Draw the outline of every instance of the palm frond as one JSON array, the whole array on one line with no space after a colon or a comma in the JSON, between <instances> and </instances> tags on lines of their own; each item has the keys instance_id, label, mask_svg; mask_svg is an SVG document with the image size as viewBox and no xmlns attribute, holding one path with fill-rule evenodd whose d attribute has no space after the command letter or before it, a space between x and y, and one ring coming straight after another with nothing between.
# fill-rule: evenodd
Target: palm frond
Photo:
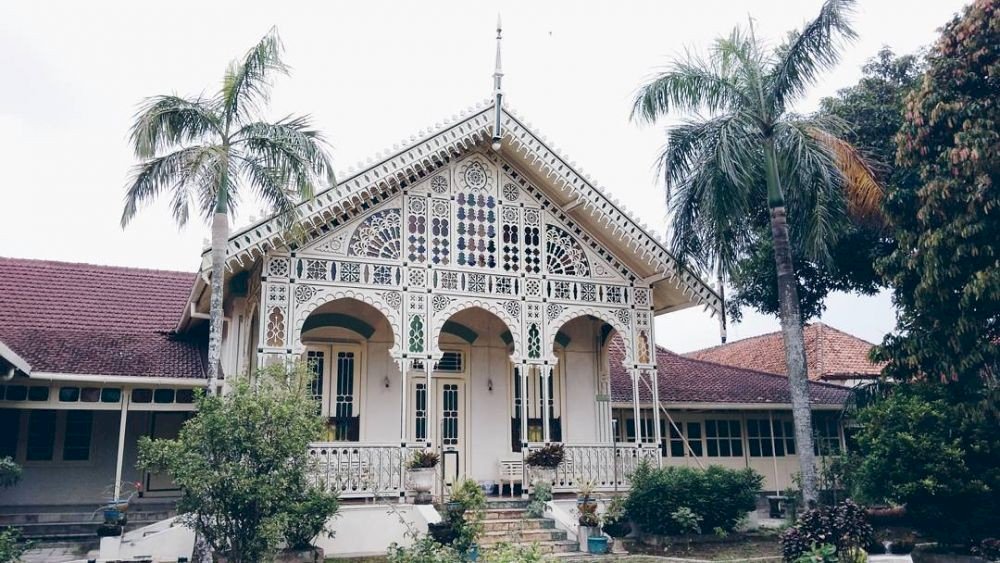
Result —
<instances>
[{"instance_id":1,"label":"palm frond","mask_svg":"<svg viewBox=\"0 0 1000 563\"><path fill-rule=\"evenodd\" d=\"M309 116L287 117L275 123L257 122L248 124L242 127L234 137L234 145L240 145L247 159L259 163L263 166L284 171L286 175L286 189L292 189L302 200L313 197L318 183L325 183L327 187L336 184L331 162L327 153L325 141L319 132L311 128Z\"/></svg>"},{"instance_id":2,"label":"palm frond","mask_svg":"<svg viewBox=\"0 0 1000 563\"><path fill-rule=\"evenodd\" d=\"M266 204L271 212L275 214L280 224L287 229L298 219L295 193L290 191L288 187L291 182L287 169L268 166L261 161L249 159L241 159L239 166L242 176L248 180L248 186L256 196Z\"/></svg>"},{"instance_id":3,"label":"palm frond","mask_svg":"<svg viewBox=\"0 0 1000 563\"><path fill-rule=\"evenodd\" d=\"M848 204L848 209L852 216L860 220L875 222L881 222L884 192L871 165L855 146L832 133L817 127L808 127L808 134L825 146L834 155L838 170L843 177L845 194Z\"/></svg>"},{"instance_id":4,"label":"palm frond","mask_svg":"<svg viewBox=\"0 0 1000 563\"><path fill-rule=\"evenodd\" d=\"M686 60L673 63L666 71L660 74L641 87L635 97L631 113L631 119L648 123L652 123L673 110L697 112L703 110L714 112L737 107L746 102L744 95L730 77L723 73L711 63L689 54Z\"/></svg>"},{"instance_id":5,"label":"palm frond","mask_svg":"<svg viewBox=\"0 0 1000 563\"><path fill-rule=\"evenodd\" d=\"M850 19L854 10L855 0L825 0L817 17L806 25L801 31L792 35L789 41L777 49L778 59L768 80L769 86L768 99L776 114L784 111L790 100L804 92L805 88L814 83L819 73L834 66L839 60L842 43L847 40L854 40L858 36L851 26Z\"/></svg>"},{"instance_id":6,"label":"palm frond","mask_svg":"<svg viewBox=\"0 0 1000 563\"><path fill-rule=\"evenodd\" d=\"M189 201L190 190L203 185L216 167L217 162L224 159L224 148L214 145L204 145L184 148L169 154L147 160L134 168L124 199L125 203L121 219L121 227L126 227L136 215L140 207L148 203L167 190L173 191L171 205L174 218L180 227L187 223L190 214L185 204Z\"/></svg>"},{"instance_id":7,"label":"palm frond","mask_svg":"<svg viewBox=\"0 0 1000 563\"><path fill-rule=\"evenodd\" d=\"M216 112L216 105L214 101L201 98L188 99L173 95L162 95L146 99L140 106L130 131L130 141L137 157L144 159L154 157L162 151L188 143L204 140L207 135L221 134L219 118Z\"/></svg>"},{"instance_id":8,"label":"palm frond","mask_svg":"<svg viewBox=\"0 0 1000 563\"><path fill-rule=\"evenodd\" d=\"M251 119L270 98L271 80L272 73L287 74L289 69L282 60L283 45L276 28L271 28L265 36L252 48L247 52L243 59L231 62L225 74L221 94L223 113L227 123L238 123Z\"/></svg>"}]
</instances>

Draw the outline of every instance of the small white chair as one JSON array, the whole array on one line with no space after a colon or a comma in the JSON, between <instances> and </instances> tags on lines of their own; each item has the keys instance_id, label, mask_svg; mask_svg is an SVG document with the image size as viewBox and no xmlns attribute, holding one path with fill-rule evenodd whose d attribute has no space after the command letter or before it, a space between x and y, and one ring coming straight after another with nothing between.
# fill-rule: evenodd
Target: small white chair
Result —
<instances>
[{"instance_id":1,"label":"small white chair","mask_svg":"<svg viewBox=\"0 0 1000 563\"><path fill-rule=\"evenodd\" d=\"M499 487L498 492L502 498L502 490L505 481L509 483L510 493L512 499L514 496L514 491L513 487L515 483L519 483L523 485L523 461L520 457L516 459L501 459L498 464L499 468Z\"/></svg>"}]
</instances>

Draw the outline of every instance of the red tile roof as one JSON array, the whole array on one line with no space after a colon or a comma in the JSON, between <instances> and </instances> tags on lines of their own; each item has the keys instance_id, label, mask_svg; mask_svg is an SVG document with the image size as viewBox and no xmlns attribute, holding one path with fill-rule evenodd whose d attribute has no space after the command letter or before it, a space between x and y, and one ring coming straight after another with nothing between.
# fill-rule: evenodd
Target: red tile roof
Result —
<instances>
[{"instance_id":1,"label":"red tile roof","mask_svg":"<svg viewBox=\"0 0 1000 563\"><path fill-rule=\"evenodd\" d=\"M658 386L660 401L668 403L731 403L754 404L789 404L791 400L787 377L688 358L657 346ZM609 343L609 359L611 367L611 398L613 402L632 402L631 377L621 363L623 356L623 341L617 336ZM810 402L819 405L844 405L850 392L847 388L831 384L810 382ZM641 382L639 393L641 402L652 402L651 391Z\"/></svg>"},{"instance_id":2,"label":"red tile roof","mask_svg":"<svg viewBox=\"0 0 1000 563\"><path fill-rule=\"evenodd\" d=\"M811 323L804 327L808 377L813 380L857 379L875 377L881 372L882 364L872 364L867 355L874 344L822 323ZM739 367L748 368L781 375L787 375L784 344L782 333L778 331L688 353L687 357Z\"/></svg>"},{"instance_id":3,"label":"red tile roof","mask_svg":"<svg viewBox=\"0 0 1000 563\"><path fill-rule=\"evenodd\" d=\"M187 273L0 257L0 340L30 364L33 372L104 375L175 377L204 377L203 354L198 343L172 335L195 280L195 274Z\"/></svg>"}]
</instances>

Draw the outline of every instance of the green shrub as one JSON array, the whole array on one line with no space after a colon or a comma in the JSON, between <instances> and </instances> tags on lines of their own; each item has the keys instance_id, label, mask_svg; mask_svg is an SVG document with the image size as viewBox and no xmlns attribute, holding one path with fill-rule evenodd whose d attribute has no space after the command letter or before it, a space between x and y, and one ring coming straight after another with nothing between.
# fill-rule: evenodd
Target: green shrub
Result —
<instances>
[{"instance_id":1,"label":"green shrub","mask_svg":"<svg viewBox=\"0 0 1000 563\"><path fill-rule=\"evenodd\" d=\"M704 521L702 517L687 507L682 506L671 514L671 519L683 534L701 534L700 522ZM724 530L722 527L716 527L720 530Z\"/></svg>"},{"instance_id":2,"label":"green shrub","mask_svg":"<svg viewBox=\"0 0 1000 563\"><path fill-rule=\"evenodd\" d=\"M815 546L825 544L832 545L840 559L845 562L856 561L863 553L863 549L874 541L874 532L867 520L863 509L849 499L831 507L822 507L806 511L798 520L795 526L787 530L781 535L782 552L786 561L799 561L801 557Z\"/></svg>"},{"instance_id":3,"label":"green shrub","mask_svg":"<svg viewBox=\"0 0 1000 563\"><path fill-rule=\"evenodd\" d=\"M395 543L390 545L387 552L387 562L392 563L452 563L463 560L456 550L450 546L440 544L429 536L418 536L410 547L403 547Z\"/></svg>"},{"instance_id":4,"label":"green shrub","mask_svg":"<svg viewBox=\"0 0 1000 563\"><path fill-rule=\"evenodd\" d=\"M731 532L746 513L755 509L757 494L763 482L763 477L751 469L734 470L712 465L704 470L682 467L670 467L655 469L643 464L633 475L631 490L626 500L625 507L632 521L640 527L643 532L658 535L674 535L684 533L682 527L668 516L684 507L702 518L701 527L707 531L718 527Z\"/></svg>"},{"instance_id":5,"label":"green shrub","mask_svg":"<svg viewBox=\"0 0 1000 563\"><path fill-rule=\"evenodd\" d=\"M0 563L14 562L19 561L21 556L29 546L28 544L21 542L21 538L20 533L16 528L0 528Z\"/></svg>"},{"instance_id":6,"label":"green shrub","mask_svg":"<svg viewBox=\"0 0 1000 563\"><path fill-rule=\"evenodd\" d=\"M7 457L0 457L0 489L15 485L20 479L22 471L20 466L14 462L13 458Z\"/></svg>"},{"instance_id":7,"label":"green shrub","mask_svg":"<svg viewBox=\"0 0 1000 563\"><path fill-rule=\"evenodd\" d=\"M331 515L337 513L339 506L339 500L337 496L315 487L311 487L304 491L298 501L293 501L289 507L288 516L284 537L288 547L295 549L304 549L310 547L314 538L323 533L332 535L326 527Z\"/></svg>"},{"instance_id":8,"label":"green shrub","mask_svg":"<svg viewBox=\"0 0 1000 563\"><path fill-rule=\"evenodd\" d=\"M523 546L505 542L501 542L483 550L480 554L480 561L487 563L537 563L542 561L542 555L537 545Z\"/></svg>"},{"instance_id":9,"label":"green shrub","mask_svg":"<svg viewBox=\"0 0 1000 563\"><path fill-rule=\"evenodd\" d=\"M406 465L408 469L423 469L436 467L439 462L440 458L438 453L431 451L417 451L407 463Z\"/></svg>"},{"instance_id":10,"label":"green shrub","mask_svg":"<svg viewBox=\"0 0 1000 563\"><path fill-rule=\"evenodd\" d=\"M834 546L829 544L813 544L810 549L794 559L794 563L838 563L839 560L836 554L836 550Z\"/></svg>"}]
</instances>

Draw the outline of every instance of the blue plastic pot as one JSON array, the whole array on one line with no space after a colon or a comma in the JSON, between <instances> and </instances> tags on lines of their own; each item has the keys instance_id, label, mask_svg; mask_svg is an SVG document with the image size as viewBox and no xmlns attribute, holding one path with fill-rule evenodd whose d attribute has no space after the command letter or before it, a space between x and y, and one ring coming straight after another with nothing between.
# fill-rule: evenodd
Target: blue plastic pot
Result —
<instances>
[{"instance_id":1,"label":"blue plastic pot","mask_svg":"<svg viewBox=\"0 0 1000 563\"><path fill-rule=\"evenodd\" d=\"M587 542L588 552L594 554L604 554L608 553L608 537L601 535L596 536L589 536Z\"/></svg>"}]
</instances>

